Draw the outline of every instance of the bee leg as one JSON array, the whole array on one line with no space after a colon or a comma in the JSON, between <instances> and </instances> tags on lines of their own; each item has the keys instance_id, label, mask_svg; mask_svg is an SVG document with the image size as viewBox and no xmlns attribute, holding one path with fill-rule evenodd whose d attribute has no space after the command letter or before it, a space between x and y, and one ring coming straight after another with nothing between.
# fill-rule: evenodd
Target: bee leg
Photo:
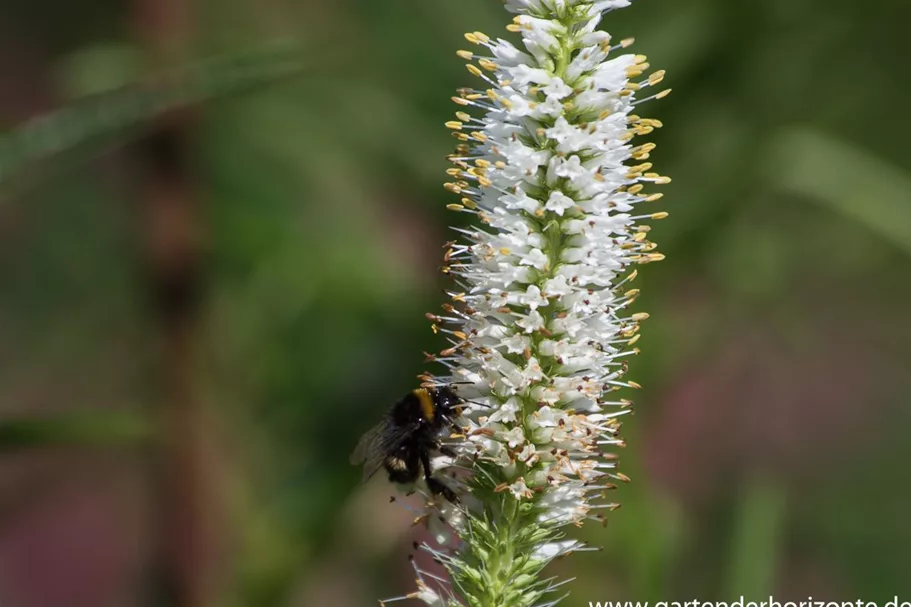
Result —
<instances>
[{"instance_id":1,"label":"bee leg","mask_svg":"<svg viewBox=\"0 0 911 607\"><path fill-rule=\"evenodd\" d=\"M441 445L438 450L442 454L448 457L457 458L457 453L453 449L445 445Z\"/></svg>"},{"instance_id":2,"label":"bee leg","mask_svg":"<svg viewBox=\"0 0 911 607\"><path fill-rule=\"evenodd\" d=\"M421 460L425 474L425 481L429 490L435 495L441 495L453 504L458 504L459 500L455 492L443 483L433 477L428 453L426 451L421 454Z\"/></svg>"}]
</instances>

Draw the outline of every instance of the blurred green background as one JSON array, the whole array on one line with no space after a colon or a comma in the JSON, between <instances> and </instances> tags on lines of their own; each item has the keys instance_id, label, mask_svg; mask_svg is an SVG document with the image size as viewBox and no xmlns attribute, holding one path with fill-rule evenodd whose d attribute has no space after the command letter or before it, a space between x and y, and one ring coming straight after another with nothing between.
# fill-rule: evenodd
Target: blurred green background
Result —
<instances>
[{"instance_id":1,"label":"blurred green background","mask_svg":"<svg viewBox=\"0 0 911 607\"><path fill-rule=\"evenodd\" d=\"M199 0L3 0L0 4L0 578L0 604L13 607L252 606L369 605L414 587L406 557L421 534L381 478L361 487L347 457L358 436L424 371L422 352L440 348L423 315L442 304L441 244L451 237L443 183L452 91L470 80L456 54L466 30L502 35L509 18L497 0ZM627 423L623 470L633 478L607 528L589 526L580 533L603 550L558 562L554 574L577 577L567 607L599 600L721 600L772 593L782 599L911 600L911 425L911 171L907 34L911 5L903 0L639 1L610 15L603 26L665 69L674 94L645 110L667 126L656 134L656 167L676 180L663 191L670 216L653 233L668 261L644 268L639 310L651 313L631 376L645 386Z\"/></svg>"}]
</instances>

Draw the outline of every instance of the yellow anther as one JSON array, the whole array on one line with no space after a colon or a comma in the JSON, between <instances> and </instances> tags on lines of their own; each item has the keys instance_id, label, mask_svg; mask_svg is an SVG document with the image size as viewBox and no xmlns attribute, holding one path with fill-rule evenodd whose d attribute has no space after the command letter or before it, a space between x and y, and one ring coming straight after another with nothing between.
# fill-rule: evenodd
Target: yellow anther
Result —
<instances>
[{"instance_id":1,"label":"yellow anther","mask_svg":"<svg viewBox=\"0 0 911 607\"><path fill-rule=\"evenodd\" d=\"M670 213L666 212L662 211L663 212L658 212L654 213L651 215L651 219L656 220L660 220L668 217Z\"/></svg>"},{"instance_id":2,"label":"yellow anther","mask_svg":"<svg viewBox=\"0 0 911 607\"><path fill-rule=\"evenodd\" d=\"M477 208L477 204L472 200L468 198L463 198L462 197L461 202L465 207L473 210Z\"/></svg>"},{"instance_id":3,"label":"yellow anther","mask_svg":"<svg viewBox=\"0 0 911 607\"><path fill-rule=\"evenodd\" d=\"M465 106L469 105L469 102L465 99L458 97L454 96L450 98L452 99L452 101L460 105Z\"/></svg>"},{"instance_id":4,"label":"yellow anther","mask_svg":"<svg viewBox=\"0 0 911 607\"><path fill-rule=\"evenodd\" d=\"M627 189L628 193L633 194L637 194L645 188L642 184L635 184Z\"/></svg>"},{"instance_id":5,"label":"yellow anther","mask_svg":"<svg viewBox=\"0 0 911 607\"><path fill-rule=\"evenodd\" d=\"M641 390L642 386L636 382L632 381L628 382L629 387L637 390ZM625 482L629 482L629 478L624 475L622 476L625 478L620 478ZM618 478L622 477L621 476L621 473L617 474Z\"/></svg>"},{"instance_id":6,"label":"yellow anther","mask_svg":"<svg viewBox=\"0 0 911 607\"><path fill-rule=\"evenodd\" d=\"M642 125L657 128L662 128L663 124L660 120L656 119L644 119L640 121L641 126Z\"/></svg>"},{"instance_id":7,"label":"yellow anther","mask_svg":"<svg viewBox=\"0 0 911 607\"><path fill-rule=\"evenodd\" d=\"M485 177L479 177L478 180L480 186L485 187L491 187L493 182L489 179Z\"/></svg>"},{"instance_id":8,"label":"yellow anther","mask_svg":"<svg viewBox=\"0 0 911 607\"><path fill-rule=\"evenodd\" d=\"M477 159L476 161L475 159L475 164L479 167L485 169L490 168L491 164L488 160L482 159Z\"/></svg>"},{"instance_id":9,"label":"yellow anther","mask_svg":"<svg viewBox=\"0 0 911 607\"><path fill-rule=\"evenodd\" d=\"M641 336L641 334L636 334L634 337L627 342L627 345L632 345L636 343L640 340Z\"/></svg>"},{"instance_id":10,"label":"yellow anther","mask_svg":"<svg viewBox=\"0 0 911 607\"><path fill-rule=\"evenodd\" d=\"M444 188L454 193L461 193L462 190L457 184L453 183L445 183Z\"/></svg>"},{"instance_id":11,"label":"yellow anther","mask_svg":"<svg viewBox=\"0 0 911 607\"><path fill-rule=\"evenodd\" d=\"M636 39L631 37L625 39L620 42L620 46L623 48L627 48L633 44L634 44L635 40Z\"/></svg>"},{"instance_id":12,"label":"yellow anther","mask_svg":"<svg viewBox=\"0 0 911 607\"><path fill-rule=\"evenodd\" d=\"M636 242L640 242L644 241L647 237L647 234L644 232L638 232L633 236L633 240Z\"/></svg>"},{"instance_id":13,"label":"yellow anther","mask_svg":"<svg viewBox=\"0 0 911 607\"><path fill-rule=\"evenodd\" d=\"M458 121L447 121L445 124L446 127L450 129L457 130L461 130L463 126L463 123Z\"/></svg>"},{"instance_id":14,"label":"yellow anther","mask_svg":"<svg viewBox=\"0 0 911 607\"><path fill-rule=\"evenodd\" d=\"M458 139L462 141L469 141L470 138L469 138L467 134L458 132L453 132L452 135Z\"/></svg>"},{"instance_id":15,"label":"yellow anther","mask_svg":"<svg viewBox=\"0 0 911 607\"><path fill-rule=\"evenodd\" d=\"M498 68L497 64L493 61L487 58L483 58L478 61L479 65L484 69L488 71L496 71Z\"/></svg>"},{"instance_id":16,"label":"yellow anther","mask_svg":"<svg viewBox=\"0 0 911 607\"><path fill-rule=\"evenodd\" d=\"M511 250L509 248L505 248L505 247L499 249L500 254L506 256L511 254Z\"/></svg>"},{"instance_id":17,"label":"yellow anther","mask_svg":"<svg viewBox=\"0 0 911 607\"><path fill-rule=\"evenodd\" d=\"M643 312L640 313L632 314L631 319L635 322L639 322L647 319L651 316L647 313Z\"/></svg>"},{"instance_id":18,"label":"yellow anther","mask_svg":"<svg viewBox=\"0 0 911 607\"><path fill-rule=\"evenodd\" d=\"M627 278L627 281L631 281L635 280L638 275L638 270L633 270Z\"/></svg>"},{"instance_id":19,"label":"yellow anther","mask_svg":"<svg viewBox=\"0 0 911 607\"><path fill-rule=\"evenodd\" d=\"M479 31L474 31L473 34L479 41L481 44L485 44L489 42L490 38L485 34L484 33Z\"/></svg>"},{"instance_id":20,"label":"yellow anther","mask_svg":"<svg viewBox=\"0 0 911 607\"><path fill-rule=\"evenodd\" d=\"M653 202L658 200L664 197L664 193L657 193L652 195L645 199L646 202Z\"/></svg>"},{"instance_id":21,"label":"yellow anther","mask_svg":"<svg viewBox=\"0 0 911 607\"><path fill-rule=\"evenodd\" d=\"M473 64L467 64L466 67L470 73L474 75L479 77L482 76L483 72L478 67Z\"/></svg>"},{"instance_id":22,"label":"yellow anther","mask_svg":"<svg viewBox=\"0 0 911 607\"><path fill-rule=\"evenodd\" d=\"M466 341L468 340L468 335L461 331L456 331L452 334L456 337L461 340Z\"/></svg>"},{"instance_id":23,"label":"yellow anther","mask_svg":"<svg viewBox=\"0 0 911 607\"><path fill-rule=\"evenodd\" d=\"M636 297L640 294L640 289L632 289L624 293L625 297L626 297L631 299Z\"/></svg>"},{"instance_id":24,"label":"yellow anther","mask_svg":"<svg viewBox=\"0 0 911 607\"><path fill-rule=\"evenodd\" d=\"M467 122L471 120L472 119L471 115L465 112L460 111L455 114L458 119L463 122Z\"/></svg>"},{"instance_id":25,"label":"yellow anther","mask_svg":"<svg viewBox=\"0 0 911 607\"><path fill-rule=\"evenodd\" d=\"M465 61L470 61L473 59L474 55L471 51L463 50L458 50L456 54L461 58L467 60Z\"/></svg>"},{"instance_id":26,"label":"yellow anther","mask_svg":"<svg viewBox=\"0 0 911 607\"><path fill-rule=\"evenodd\" d=\"M665 70L660 70L653 73L649 76L649 81L650 85L655 85L661 82L665 78L666 72Z\"/></svg>"},{"instance_id":27,"label":"yellow anther","mask_svg":"<svg viewBox=\"0 0 911 607\"><path fill-rule=\"evenodd\" d=\"M522 31L522 26L516 23L513 23L506 26L507 31L514 33L518 33Z\"/></svg>"},{"instance_id":28,"label":"yellow anther","mask_svg":"<svg viewBox=\"0 0 911 607\"><path fill-rule=\"evenodd\" d=\"M468 42L475 44L481 44L481 41L475 33L465 33L464 36Z\"/></svg>"},{"instance_id":29,"label":"yellow anther","mask_svg":"<svg viewBox=\"0 0 911 607\"><path fill-rule=\"evenodd\" d=\"M655 96L656 99L661 99L667 96L671 93L672 89L666 89Z\"/></svg>"},{"instance_id":30,"label":"yellow anther","mask_svg":"<svg viewBox=\"0 0 911 607\"><path fill-rule=\"evenodd\" d=\"M446 170L446 174L452 177L458 177L462 176L463 172L461 169L455 168L450 168Z\"/></svg>"},{"instance_id":31,"label":"yellow anther","mask_svg":"<svg viewBox=\"0 0 911 607\"><path fill-rule=\"evenodd\" d=\"M464 208L461 204L447 204L446 207L449 210L457 211L461 211L465 209Z\"/></svg>"},{"instance_id":32,"label":"yellow anther","mask_svg":"<svg viewBox=\"0 0 911 607\"><path fill-rule=\"evenodd\" d=\"M467 99L473 101L481 99L485 98L484 97L484 95L479 93L473 93L475 94L470 94L465 97Z\"/></svg>"},{"instance_id":33,"label":"yellow anther","mask_svg":"<svg viewBox=\"0 0 911 607\"><path fill-rule=\"evenodd\" d=\"M471 133L471 138L472 138L480 142L486 142L487 138L487 136L483 133L476 131Z\"/></svg>"}]
</instances>

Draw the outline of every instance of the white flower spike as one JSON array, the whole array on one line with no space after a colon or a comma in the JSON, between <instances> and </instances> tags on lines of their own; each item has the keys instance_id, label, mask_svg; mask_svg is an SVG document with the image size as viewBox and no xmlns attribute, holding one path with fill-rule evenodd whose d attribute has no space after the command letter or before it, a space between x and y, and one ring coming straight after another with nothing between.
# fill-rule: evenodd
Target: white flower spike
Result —
<instances>
[{"instance_id":1,"label":"white flower spike","mask_svg":"<svg viewBox=\"0 0 911 607\"><path fill-rule=\"evenodd\" d=\"M661 196L644 190L671 180L654 172L648 158L655 144L634 142L662 125L632 113L642 101L663 97L670 91L650 92L664 79L663 71L650 73L645 56L625 53L632 40L613 42L609 34L595 29L605 13L631 4L628 0L506 0L506 8L517 16L507 30L521 36L522 48L479 32L465 34L481 51L459 51L480 86L458 90L456 120L447 124L459 142L446 188L462 197L451 209L476 215L477 223L447 248L445 270L458 285L433 328L448 335L452 346L434 358L446 367L446 374L423 376L426 385L451 386L467 401L460 431L445 439L455 454L447 481L461 498L455 505L437 496L427 501L427 520L435 521L439 547L422 546L448 570L451 580L432 590L426 576L419 576L419 592L412 595L430 605L485 607L527 607L557 604L557 585L540 574L553 558L586 549L582 543L565 536L563 527L604 518L599 512L619 507L603 500L606 491L629 478L615 470L616 459L604 450L625 445L619 436L620 416L629 410L630 401L614 397L614 391L640 385L623 379L644 314L628 311L639 290L629 288L636 266L664 259L647 239L649 227L641 222L667 216L650 208Z\"/></svg>"}]
</instances>

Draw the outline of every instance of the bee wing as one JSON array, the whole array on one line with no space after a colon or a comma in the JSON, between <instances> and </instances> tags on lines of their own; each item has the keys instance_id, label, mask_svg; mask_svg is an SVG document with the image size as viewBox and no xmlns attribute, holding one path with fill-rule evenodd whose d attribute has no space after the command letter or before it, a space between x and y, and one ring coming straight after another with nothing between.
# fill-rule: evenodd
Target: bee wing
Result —
<instances>
[{"instance_id":1,"label":"bee wing","mask_svg":"<svg viewBox=\"0 0 911 607\"><path fill-rule=\"evenodd\" d=\"M369 457L370 453L376 451L376 447L380 445L380 441L389 423L385 419L370 429L361 436L354 450L350 456L350 463L354 465L358 465L364 462Z\"/></svg>"},{"instance_id":2,"label":"bee wing","mask_svg":"<svg viewBox=\"0 0 911 607\"><path fill-rule=\"evenodd\" d=\"M399 447L414 431L417 425L411 426L395 426L389 423L388 418L384 420L366 432L360 439L350 457L350 462L354 465L364 464L363 482L365 482L381 468L387 455Z\"/></svg>"}]
</instances>

